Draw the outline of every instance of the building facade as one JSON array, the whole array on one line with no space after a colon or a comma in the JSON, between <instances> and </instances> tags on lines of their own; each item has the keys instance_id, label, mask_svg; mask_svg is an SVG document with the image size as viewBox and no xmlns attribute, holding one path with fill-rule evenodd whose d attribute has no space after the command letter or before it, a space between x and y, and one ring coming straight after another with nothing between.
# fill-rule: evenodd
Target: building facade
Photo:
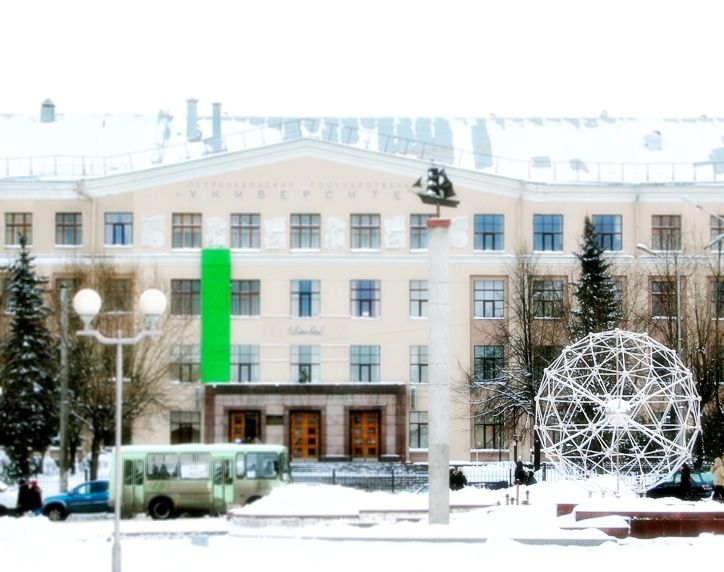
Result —
<instances>
[{"instance_id":1,"label":"building facade","mask_svg":"<svg viewBox=\"0 0 724 572\"><path fill-rule=\"evenodd\" d=\"M427 454L428 417L427 222L437 213L410 190L429 165L428 159L302 137L236 151L220 148L204 157L95 176L0 178L1 234L4 238L3 267L17 254L19 234L26 236L37 267L55 289L71 267L103 262L137 277L121 294L126 301L136 299L144 287L158 287L167 293L170 307L163 326L180 333L163 341L168 362L167 409L134 420L130 432L133 443L254 440L286 444L295 460L335 459L424 461ZM701 248L724 231L724 187L717 182L683 184L536 182L453 165L446 168L460 202L458 208L443 208L439 216L450 219L449 243L450 457L461 460L508 459L530 449L533 428L528 424L513 434L494 419L473 414L469 389L469 379L494 379L507 360L499 329L510 319L513 268L522 255L535 260L535 320L553 329L551 348L563 346L563 313L571 297L584 218L591 217L633 303L655 318L672 314L661 302L668 292L656 264L674 252L683 259L721 263L716 250ZM724 293L713 269L715 314Z\"/></svg>"}]
</instances>

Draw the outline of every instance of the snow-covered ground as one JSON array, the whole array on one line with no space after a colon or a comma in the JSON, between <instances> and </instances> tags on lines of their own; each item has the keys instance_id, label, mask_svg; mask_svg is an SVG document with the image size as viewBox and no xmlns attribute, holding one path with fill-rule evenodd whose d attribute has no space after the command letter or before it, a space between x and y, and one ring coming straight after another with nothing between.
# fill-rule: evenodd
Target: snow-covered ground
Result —
<instances>
[{"instance_id":1,"label":"snow-covered ground","mask_svg":"<svg viewBox=\"0 0 724 572\"><path fill-rule=\"evenodd\" d=\"M371 493L330 485L288 485L254 504L231 512L232 518L185 518L161 523L142 517L121 521L123 570L137 572L164 570L179 572L252 567L273 571L282 570L326 572L345 570L389 570L400 565L417 572L447 568L498 566L523 567L538 570L630 570L633 565L665 570L689 568L697 561L704 566L715 565L724 546L723 537L705 534L695 538L630 539L605 541L596 546L577 546L576 540L594 541L607 538L602 532L593 530L561 530L560 525L571 522L571 517L555 517L556 502L577 502L603 506L622 505L665 509L674 504L683 510L720 507L716 502L681 503L672 499L641 499L608 479L582 482L541 483L520 490L521 502L528 491L530 504L505 504L505 495L515 495L515 489L492 491L470 488L450 493L450 504L491 504L489 508L451 514L450 525L430 525L424 517L420 522L350 524L349 519L302 526L241 526L235 523L233 515L342 514L367 510L427 508L427 493ZM0 518L0 566L3 570L44 571L54 569L93 572L111 569L112 517L72 517L63 523L52 523L43 517ZM546 544L528 545L525 539L543 539Z\"/></svg>"}]
</instances>

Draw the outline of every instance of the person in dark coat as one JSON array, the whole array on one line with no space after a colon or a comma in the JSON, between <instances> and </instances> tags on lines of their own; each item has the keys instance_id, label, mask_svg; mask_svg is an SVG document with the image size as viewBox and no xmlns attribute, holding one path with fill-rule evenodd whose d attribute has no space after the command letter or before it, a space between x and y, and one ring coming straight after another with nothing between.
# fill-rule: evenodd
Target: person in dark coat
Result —
<instances>
[{"instance_id":1,"label":"person in dark coat","mask_svg":"<svg viewBox=\"0 0 724 572\"><path fill-rule=\"evenodd\" d=\"M42 490L39 486L37 480L31 480L30 483L28 493L28 510L37 515L40 514L42 506Z\"/></svg>"},{"instance_id":2,"label":"person in dark coat","mask_svg":"<svg viewBox=\"0 0 724 572\"><path fill-rule=\"evenodd\" d=\"M515 484L520 485L526 485L528 482L529 474L523 464L522 460L518 460L516 463L516 467L514 473L514 480Z\"/></svg>"},{"instance_id":3,"label":"person in dark coat","mask_svg":"<svg viewBox=\"0 0 724 572\"><path fill-rule=\"evenodd\" d=\"M460 490L464 488L467 484L467 479L464 474L462 470L458 467L453 467L450 471L450 486L451 490Z\"/></svg>"},{"instance_id":4,"label":"person in dark coat","mask_svg":"<svg viewBox=\"0 0 724 572\"><path fill-rule=\"evenodd\" d=\"M680 485L680 498L683 500L690 499L692 498L691 477L691 470L688 464L684 463L681 468L680 472L681 476Z\"/></svg>"},{"instance_id":5,"label":"person in dark coat","mask_svg":"<svg viewBox=\"0 0 724 572\"><path fill-rule=\"evenodd\" d=\"M30 489L29 484L24 478L19 481L17 501L16 504L16 515L21 516L26 512L30 510Z\"/></svg>"}]
</instances>

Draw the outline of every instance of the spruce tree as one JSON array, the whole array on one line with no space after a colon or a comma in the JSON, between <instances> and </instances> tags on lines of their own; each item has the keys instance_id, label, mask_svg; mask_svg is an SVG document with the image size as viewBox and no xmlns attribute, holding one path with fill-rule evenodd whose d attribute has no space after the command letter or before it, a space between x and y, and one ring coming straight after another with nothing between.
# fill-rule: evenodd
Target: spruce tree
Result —
<instances>
[{"instance_id":1,"label":"spruce tree","mask_svg":"<svg viewBox=\"0 0 724 572\"><path fill-rule=\"evenodd\" d=\"M11 315L9 334L2 344L2 357L0 407L0 443L4 448L10 460L10 477L28 477L32 471L32 460L34 453L43 453L57 434L58 426L58 389L56 344L47 326L47 318L49 311L43 300L43 285L46 280L36 274L32 265L32 258L27 251L25 238L21 236L19 256L9 267L8 302Z\"/></svg>"},{"instance_id":2,"label":"spruce tree","mask_svg":"<svg viewBox=\"0 0 724 572\"><path fill-rule=\"evenodd\" d=\"M580 262L580 275L574 290L578 308L574 310L573 337L578 340L590 333L605 331L613 329L619 325L621 318L621 310L613 278L610 272L610 262L603 257L604 251L596 240L594 224L587 216L584 223L583 240L580 253L574 253Z\"/></svg>"}]
</instances>

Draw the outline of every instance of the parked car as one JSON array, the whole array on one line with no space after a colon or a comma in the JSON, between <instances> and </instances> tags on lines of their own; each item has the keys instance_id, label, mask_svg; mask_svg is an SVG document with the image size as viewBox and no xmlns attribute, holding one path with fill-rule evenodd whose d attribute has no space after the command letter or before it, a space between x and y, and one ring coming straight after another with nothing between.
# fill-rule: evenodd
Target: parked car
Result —
<instances>
[{"instance_id":1,"label":"parked car","mask_svg":"<svg viewBox=\"0 0 724 572\"><path fill-rule=\"evenodd\" d=\"M53 521L63 521L71 514L103 513L110 512L109 501L109 480L96 480L83 483L62 494L51 496L45 499L42 508L42 513Z\"/></svg>"},{"instance_id":2,"label":"parked car","mask_svg":"<svg viewBox=\"0 0 724 572\"><path fill-rule=\"evenodd\" d=\"M18 491L16 487L8 485L1 481L0 482L0 516L11 514L13 514L16 508Z\"/></svg>"},{"instance_id":3,"label":"parked car","mask_svg":"<svg viewBox=\"0 0 724 572\"><path fill-rule=\"evenodd\" d=\"M710 498L713 493L714 488L713 475L707 470L691 471L691 480L692 498L700 500ZM653 487L646 492L646 496L652 498L658 498L669 497L682 498L680 489L681 475L678 471L668 480Z\"/></svg>"}]
</instances>

